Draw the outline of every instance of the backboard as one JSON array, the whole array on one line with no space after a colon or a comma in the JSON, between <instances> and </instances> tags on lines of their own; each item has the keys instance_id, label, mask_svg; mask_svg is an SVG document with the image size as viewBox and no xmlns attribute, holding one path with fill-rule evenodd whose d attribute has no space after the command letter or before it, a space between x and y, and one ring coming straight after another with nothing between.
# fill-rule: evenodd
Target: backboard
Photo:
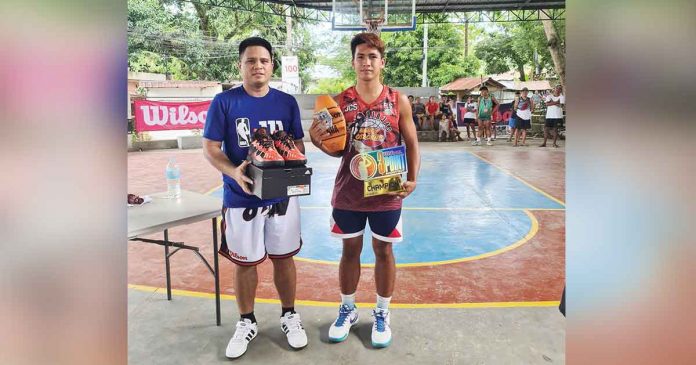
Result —
<instances>
[{"instance_id":1,"label":"backboard","mask_svg":"<svg viewBox=\"0 0 696 365\"><path fill-rule=\"evenodd\" d=\"M415 0L333 0L332 13L332 29L340 31L368 31L378 33L381 31L404 31L415 30L416 22L416 13L415 15L416 4Z\"/></svg>"}]
</instances>

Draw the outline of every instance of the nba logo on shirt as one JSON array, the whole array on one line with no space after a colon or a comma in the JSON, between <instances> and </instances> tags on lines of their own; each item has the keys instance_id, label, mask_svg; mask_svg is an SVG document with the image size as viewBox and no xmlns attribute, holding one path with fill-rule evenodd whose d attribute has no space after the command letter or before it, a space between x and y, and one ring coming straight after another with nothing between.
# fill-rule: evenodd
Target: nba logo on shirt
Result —
<instances>
[{"instance_id":1,"label":"nba logo on shirt","mask_svg":"<svg viewBox=\"0 0 696 365\"><path fill-rule=\"evenodd\" d=\"M250 147L250 140L251 136L250 131L250 124L248 118L236 118L236 127L238 142L239 147Z\"/></svg>"}]
</instances>

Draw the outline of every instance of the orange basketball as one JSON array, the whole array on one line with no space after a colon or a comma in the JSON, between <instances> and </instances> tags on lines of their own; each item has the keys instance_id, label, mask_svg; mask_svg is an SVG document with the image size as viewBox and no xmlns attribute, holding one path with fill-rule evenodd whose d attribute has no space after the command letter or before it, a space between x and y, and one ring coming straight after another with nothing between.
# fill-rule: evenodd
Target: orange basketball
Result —
<instances>
[{"instance_id":1,"label":"orange basketball","mask_svg":"<svg viewBox=\"0 0 696 365\"><path fill-rule=\"evenodd\" d=\"M330 135L322 140L322 145L331 153L343 151L345 149L346 139L346 123L343 114L335 100L329 95L321 95L316 98L314 111L315 113L315 118L326 121L329 134Z\"/></svg>"}]
</instances>

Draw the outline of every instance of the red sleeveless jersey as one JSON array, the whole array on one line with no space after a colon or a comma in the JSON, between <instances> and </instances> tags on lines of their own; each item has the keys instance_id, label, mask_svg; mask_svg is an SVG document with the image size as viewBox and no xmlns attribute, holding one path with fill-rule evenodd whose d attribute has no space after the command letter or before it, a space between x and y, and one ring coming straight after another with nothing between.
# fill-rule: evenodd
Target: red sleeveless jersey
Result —
<instances>
[{"instance_id":1,"label":"red sleeveless jersey","mask_svg":"<svg viewBox=\"0 0 696 365\"><path fill-rule=\"evenodd\" d=\"M338 209L358 211L383 211L400 209L403 201L395 196L383 195L364 197L364 182L356 177L351 171L350 164L353 157L361 152L376 150L398 146L401 142L399 126L399 92L385 85L379 97L373 102L368 104L361 99L354 87L350 87L337 96L337 100L346 120L347 134L347 141L335 182L332 199L332 206Z\"/></svg>"}]
</instances>

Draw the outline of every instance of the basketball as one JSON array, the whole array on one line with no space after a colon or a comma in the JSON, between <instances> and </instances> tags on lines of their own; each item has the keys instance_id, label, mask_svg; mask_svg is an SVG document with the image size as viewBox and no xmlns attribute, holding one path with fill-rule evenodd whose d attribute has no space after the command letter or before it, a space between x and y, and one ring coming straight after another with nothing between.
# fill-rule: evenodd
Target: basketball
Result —
<instances>
[{"instance_id":1,"label":"basketball","mask_svg":"<svg viewBox=\"0 0 696 365\"><path fill-rule=\"evenodd\" d=\"M322 140L322 145L330 152L339 152L345 150L346 140L346 123L342 112L334 99L329 95L319 95L315 101L314 118L323 121L326 125L329 136L328 136Z\"/></svg>"}]
</instances>

